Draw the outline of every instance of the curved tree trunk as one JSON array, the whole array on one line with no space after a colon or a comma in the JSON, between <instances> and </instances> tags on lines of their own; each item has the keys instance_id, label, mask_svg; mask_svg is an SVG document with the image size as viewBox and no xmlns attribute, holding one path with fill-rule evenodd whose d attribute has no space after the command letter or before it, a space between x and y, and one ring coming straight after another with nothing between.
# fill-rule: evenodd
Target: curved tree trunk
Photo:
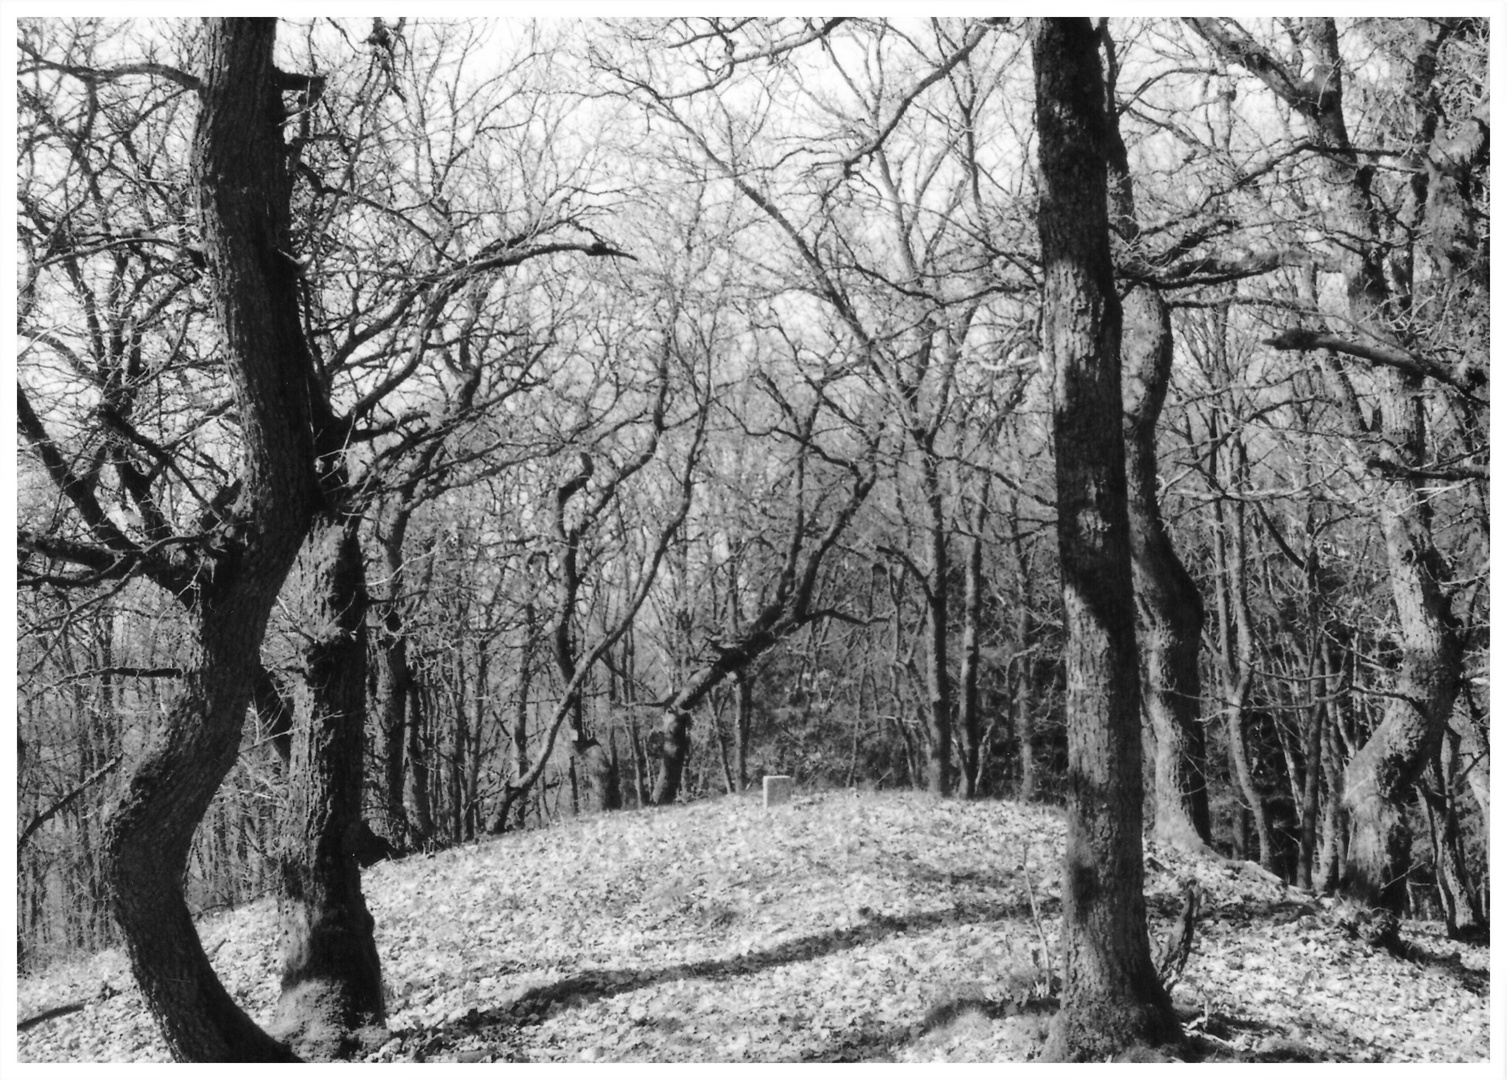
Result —
<instances>
[{"instance_id":1,"label":"curved tree trunk","mask_svg":"<svg viewBox=\"0 0 1507 1080\"><path fill-rule=\"evenodd\" d=\"M1106 180L1107 122L1095 29L1088 19L1042 19L1033 44L1042 189L1038 216L1044 275L1043 325L1052 368L1059 552L1066 628L1068 747L1067 842L1063 888L1063 946L1065 969L1062 1004L1042 1056L1046 1060L1104 1059L1133 1044L1176 1041L1181 1031L1151 959L1143 894L1141 726L1119 364L1121 316L1110 259Z\"/></svg>"},{"instance_id":2,"label":"curved tree trunk","mask_svg":"<svg viewBox=\"0 0 1507 1080\"><path fill-rule=\"evenodd\" d=\"M1195 582L1176 553L1164 523L1158 498L1156 432L1172 373L1173 339L1169 305L1157 288L1136 283L1122 298L1121 380L1129 521L1141 651L1143 704L1155 736L1155 815L1152 834L1159 842L1193 850L1205 848L1210 839L1204 730L1199 720L1201 697L1199 654L1205 610ZM1104 32L1110 202L1122 268L1144 269L1137 245L1141 233L1126 148L1120 133L1115 99L1118 64L1114 43Z\"/></svg>"},{"instance_id":3,"label":"curved tree trunk","mask_svg":"<svg viewBox=\"0 0 1507 1080\"><path fill-rule=\"evenodd\" d=\"M1155 773L1156 801L1153 837L1160 842L1190 849L1204 848L1210 839L1205 740L1199 717L1201 698L1199 651L1205 611L1195 583L1173 548L1158 505L1155 435L1171 372L1173 349L1170 315L1166 302L1154 288L1137 286L1123 300L1126 322L1122 351L1128 506L1135 586L1139 612L1144 704L1156 737Z\"/></svg>"},{"instance_id":4,"label":"curved tree trunk","mask_svg":"<svg viewBox=\"0 0 1507 1080\"><path fill-rule=\"evenodd\" d=\"M365 1043L383 1038L385 1009L380 964L372 932L375 923L365 903L355 849L363 839L362 816L367 647L364 561L357 535L359 520L323 515L315 524L306 553L312 570L310 591L315 601L305 629L310 636L303 660L311 701L311 718L297 728L291 764L292 796L281 876L282 971L281 994L270 1030L308 1060L348 1058Z\"/></svg>"},{"instance_id":5,"label":"curved tree trunk","mask_svg":"<svg viewBox=\"0 0 1507 1080\"><path fill-rule=\"evenodd\" d=\"M193 146L193 176L215 308L225 336L223 354L234 384L244 443L241 493L207 548L213 553L186 599L197 622L192 660L186 667L182 690L136 763L106 830L106 856L114 909L138 983L175 1059L200 1061L289 1061L293 1053L261 1030L226 993L203 951L182 892L192 834L237 756L269 613L307 532L318 502L310 395L312 362L301 334L295 265L289 255L289 181L278 76L271 64L276 22L270 19L210 19L204 39L205 69Z\"/></svg>"},{"instance_id":6,"label":"curved tree trunk","mask_svg":"<svg viewBox=\"0 0 1507 1080\"><path fill-rule=\"evenodd\" d=\"M1374 424L1357 407L1345 373L1331 351L1325 367L1342 400L1348 402L1353 432L1376 476L1377 517L1384 540L1403 658L1382 721L1346 769L1344 798L1353 829L1341 885L1354 899L1398 910L1404 905L1411 838L1403 817L1415 785L1436 755L1462 680L1463 652L1446 585L1452 574L1433 540L1425 439L1423 375L1418 365L1374 367L1378 404ZM1351 144L1344 110L1344 70L1334 18L1310 17L1296 24L1306 70L1297 74L1238 29L1216 19L1187 20L1223 58L1246 67L1292 108L1321 152L1316 161L1345 289L1346 311L1331 320L1332 339L1341 345L1359 336L1372 356L1378 348L1408 357L1407 342L1397 336L1415 317L1412 240L1390 243L1372 188L1374 168ZM1440 48L1453 31L1450 20L1440 20L1418 37L1412 75L1418 128L1397 132L1399 142L1435 149L1440 113L1429 101ZM1429 164L1430 153L1420 153L1411 187L1425 196L1409 208L1414 220L1398 222L1399 231L1434 229L1426 211L1437 185L1459 180ZM1276 348L1311 349L1315 334L1298 330L1267 342ZM1453 271L1435 253L1435 271L1446 276ZM1470 156L1485 150L1485 126L1477 121L1481 144Z\"/></svg>"}]
</instances>

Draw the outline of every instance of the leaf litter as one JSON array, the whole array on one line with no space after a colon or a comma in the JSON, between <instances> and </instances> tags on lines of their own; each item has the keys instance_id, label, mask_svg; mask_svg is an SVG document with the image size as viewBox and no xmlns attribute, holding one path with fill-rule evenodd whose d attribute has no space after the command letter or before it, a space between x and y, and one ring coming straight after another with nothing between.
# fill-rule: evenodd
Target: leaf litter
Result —
<instances>
[{"instance_id":1,"label":"leaf litter","mask_svg":"<svg viewBox=\"0 0 1507 1080\"><path fill-rule=\"evenodd\" d=\"M388 992L390 1038L368 1061L1019 1061L1037 1055L1056 1001L1063 823L1059 810L1004 802L938 801L920 794L851 792L807 794L772 809L751 796L610 814L377 865L363 875ZM1490 1036L1489 949L1448 941L1437 924L1404 922L1405 958L1369 946L1345 930L1326 899L1288 888L1253 866L1147 846L1146 890L1154 947L1177 916L1183 883L1194 883L1204 898L1193 955L1172 995L1194 1044L1234 1060L1376 1061L1488 1061ZM23 1022L60 1006L83 1005L18 1032L20 1062L121 1062L170 1060L118 949L18 980L18 1015ZM259 1023L270 1021L278 986L276 904L269 898L199 922L204 947L229 992Z\"/></svg>"}]
</instances>

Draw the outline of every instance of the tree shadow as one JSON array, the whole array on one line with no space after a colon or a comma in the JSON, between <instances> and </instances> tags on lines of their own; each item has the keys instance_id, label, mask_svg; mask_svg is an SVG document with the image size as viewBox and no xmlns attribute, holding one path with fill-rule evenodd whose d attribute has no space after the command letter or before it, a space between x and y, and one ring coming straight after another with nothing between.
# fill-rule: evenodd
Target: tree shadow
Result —
<instances>
[{"instance_id":1,"label":"tree shadow","mask_svg":"<svg viewBox=\"0 0 1507 1080\"><path fill-rule=\"evenodd\" d=\"M1050 1016L1060 1005L1058 997L1018 995L1004 998L962 996L946 1000L930 1008L919 1022L911 1024L866 1024L855 1031L845 1032L825 1044L802 1055L801 1062L833 1063L846 1062L893 1062L905 1048L971 1014L977 1015L989 1023L1014 1016L1033 1015Z\"/></svg>"},{"instance_id":2,"label":"tree shadow","mask_svg":"<svg viewBox=\"0 0 1507 1080\"><path fill-rule=\"evenodd\" d=\"M506 1048L517 1043L513 1033L566 1009L575 1008L660 983L695 979L719 981L744 977L764 970L867 946L884 939L923 933L942 926L999 922L1030 918L1028 904L963 901L951 907L900 917L860 909L867 919L861 924L808 935L746 954L673 964L657 968L592 968L528 990L485 1009L475 1008L462 1018L426 1028L396 1034L405 1046L421 1047L416 1053L430 1055L463 1044L487 1043L498 1054L513 1054ZM886 1060L881 1057L852 1057L856 1054L878 1053L888 1045L902 1045L913 1028L872 1025L850 1033L824 1051L836 1056L808 1060ZM522 1060L513 1055L489 1060Z\"/></svg>"},{"instance_id":3,"label":"tree shadow","mask_svg":"<svg viewBox=\"0 0 1507 1080\"><path fill-rule=\"evenodd\" d=\"M1465 990L1478 997L1487 997L1490 993L1490 972L1465 966L1460 951L1435 951L1414 942L1406 942L1408 959L1423 966L1433 968L1455 980Z\"/></svg>"}]
</instances>

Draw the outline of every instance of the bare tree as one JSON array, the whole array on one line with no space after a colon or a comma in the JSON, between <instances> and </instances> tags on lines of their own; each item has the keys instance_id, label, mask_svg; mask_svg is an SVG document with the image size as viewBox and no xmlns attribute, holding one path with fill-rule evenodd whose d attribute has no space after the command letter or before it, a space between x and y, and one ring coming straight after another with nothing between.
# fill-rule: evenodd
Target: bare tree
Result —
<instances>
[{"instance_id":1,"label":"bare tree","mask_svg":"<svg viewBox=\"0 0 1507 1080\"><path fill-rule=\"evenodd\" d=\"M1039 218L1042 245L1044 334L1053 369L1058 530L1067 639L1069 752L1063 931L1065 973L1062 1003L1043 1055L1048 1060L1102 1059L1140 1041L1154 1045L1179 1039L1181 1030L1151 960L1142 887L1140 707L1120 385L1121 314L1110 257L1106 170L1109 133L1095 28L1087 19L1043 19L1032 43L1036 77L1042 189Z\"/></svg>"}]
</instances>

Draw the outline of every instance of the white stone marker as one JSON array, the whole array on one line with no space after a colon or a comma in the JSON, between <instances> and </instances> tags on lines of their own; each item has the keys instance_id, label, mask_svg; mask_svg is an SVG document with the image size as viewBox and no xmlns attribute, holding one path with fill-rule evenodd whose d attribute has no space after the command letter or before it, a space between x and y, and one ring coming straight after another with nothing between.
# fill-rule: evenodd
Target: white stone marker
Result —
<instances>
[{"instance_id":1,"label":"white stone marker","mask_svg":"<svg viewBox=\"0 0 1507 1080\"><path fill-rule=\"evenodd\" d=\"M763 782L763 804L765 808L784 804L790 800L792 792L793 780L791 776L765 776Z\"/></svg>"}]
</instances>

